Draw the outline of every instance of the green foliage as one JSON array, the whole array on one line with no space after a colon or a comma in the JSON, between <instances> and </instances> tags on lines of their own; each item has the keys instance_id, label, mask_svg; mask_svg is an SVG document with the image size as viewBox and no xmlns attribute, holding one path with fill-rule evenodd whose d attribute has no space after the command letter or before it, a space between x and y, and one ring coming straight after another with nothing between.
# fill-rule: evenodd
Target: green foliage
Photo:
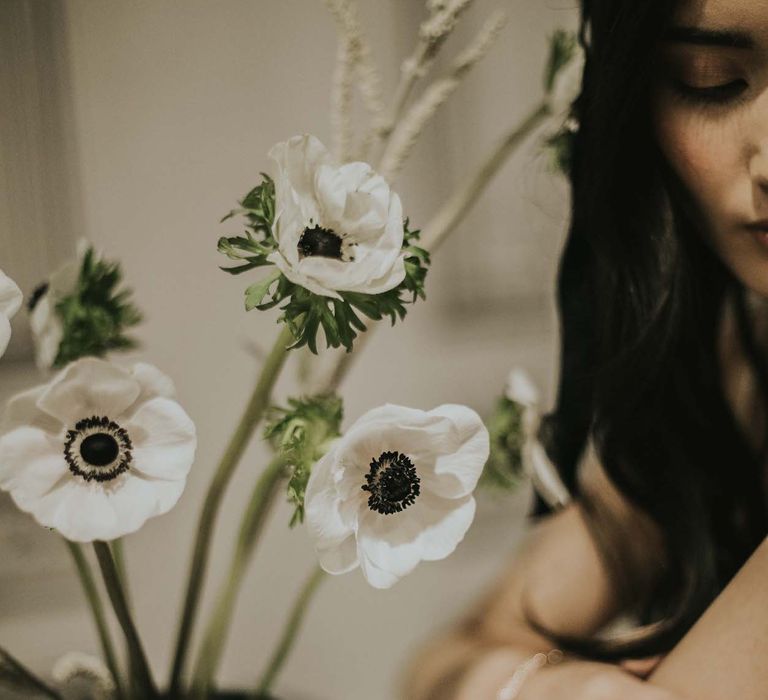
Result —
<instances>
[{"instance_id":1,"label":"green foliage","mask_svg":"<svg viewBox=\"0 0 768 700\"><path fill-rule=\"evenodd\" d=\"M278 270L250 285L245 292L245 310L268 310L284 302L278 321L289 325L297 341L288 349L295 349L306 345L312 353L318 354L317 335L322 327L327 347L344 346L348 353L352 350L354 339L367 328L359 313L375 321L388 316L392 324L406 316L405 304L414 303L417 298L425 299L424 283L430 260L429 253L416 245L421 231L409 229L409 219L405 218L404 223L405 278L397 287L380 294L373 294L339 291L342 300L315 294L289 280ZM265 181L251 190L240 203L241 207L230 212L222 221L226 220L237 214L244 214L248 222L244 235L220 238L217 245L219 252L241 264L219 268L234 275L271 264L266 258L279 247L273 234L274 216L274 181L262 172Z\"/></svg>"},{"instance_id":2,"label":"green foliage","mask_svg":"<svg viewBox=\"0 0 768 700\"><path fill-rule=\"evenodd\" d=\"M548 58L543 77L544 89L548 94L553 88L555 79L559 71L573 58L574 54L578 47L578 41L576 33L558 29L549 37L550 47Z\"/></svg>"},{"instance_id":3,"label":"green foliage","mask_svg":"<svg viewBox=\"0 0 768 700\"><path fill-rule=\"evenodd\" d=\"M565 123L561 129L545 138L544 143L544 148L550 152L550 166L553 171L558 171L566 175L570 173L572 161L573 145L576 131L569 123L570 120Z\"/></svg>"},{"instance_id":4,"label":"green foliage","mask_svg":"<svg viewBox=\"0 0 768 700\"><path fill-rule=\"evenodd\" d=\"M523 479L523 471L522 450L525 440L522 420L524 407L502 395L498 400L493 413L486 423L490 438L490 454L478 483L480 487L498 490L514 490Z\"/></svg>"},{"instance_id":5,"label":"green foliage","mask_svg":"<svg viewBox=\"0 0 768 700\"><path fill-rule=\"evenodd\" d=\"M93 248L89 246L83 258L76 286L73 291L56 302L55 311L63 325L63 336L53 367L59 368L83 356L102 356L111 350L126 350L139 346L135 340L125 335L125 330L138 324L144 317L129 299L131 291L127 289L117 290L122 278L119 263L96 259Z\"/></svg>"},{"instance_id":6,"label":"green foliage","mask_svg":"<svg viewBox=\"0 0 768 700\"><path fill-rule=\"evenodd\" d=\"M343 417L343 404L341 398L332 392L311 397L288 398L288 408L273 406L267 410L266 423L263 435L268 440L275 451L285 456L292 467L287 489L289 502L293 504L295 508L290 524L290 528L304 520L304 500L307 483L313 466L326 452L330 441L340 436L341 424Z\"/></svg>"}]
</instances>

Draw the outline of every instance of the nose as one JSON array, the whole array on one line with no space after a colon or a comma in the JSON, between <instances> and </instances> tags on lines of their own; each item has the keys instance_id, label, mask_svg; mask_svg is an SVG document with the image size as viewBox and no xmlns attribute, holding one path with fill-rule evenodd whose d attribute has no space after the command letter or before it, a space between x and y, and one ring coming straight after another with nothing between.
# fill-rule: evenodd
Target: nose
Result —
<instances>
[{"instance_id":1,"label":"nose","mask_svg":"<svg viewBox=\"0 0 768 700\"><path fill-rule=\"evenodd\" d=\"M760 148L752 157L750 163L750 173L755 189L755 197L764 207L768 207L768 138L766 138Z\"/></svg>"}]
</instances>

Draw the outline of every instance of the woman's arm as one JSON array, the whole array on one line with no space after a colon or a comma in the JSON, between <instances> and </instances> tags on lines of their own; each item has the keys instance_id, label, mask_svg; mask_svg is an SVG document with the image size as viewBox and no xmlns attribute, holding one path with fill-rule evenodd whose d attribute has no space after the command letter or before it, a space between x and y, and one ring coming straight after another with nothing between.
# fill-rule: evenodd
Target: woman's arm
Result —
<instances>
[{"instance_id":1,"label":"woman's arm","mask_svg":"<svg viewBox=\"0 0 768 700\"><path fill-rule=\"evenodd\" d=\"M683 639L665 658L648 679L656 686L673 690L692 700L765 700L768 696L768 598L768 537L755 551L745 564Z\"/></svg>"},{"instance_id":2,"label":"woman's arm","mask_svg":"<svg viewBox=\"0 0 768 700\"><path fill-rule=\"evenodd\" d=\"M614 581L609 576L587 525L580 502L574 501L569 506L539 521L527 535L522 547L496 582L461 620L413 656L404 674L400 696L408 700L485 700L493 686L500 687L518 663L536 652L549 650L553 643L530 628L521 612L524 597L537 620L556 632L583 635L595 633L621 612ZM612 519L632 534L636 569L651 579L649 572L661 573L658 534L644 517L634 512L614 488L592 453L588 453L579 474L581 492L592 498L608 522ZM612 664L611 670L635 682L633 677ZM599 669L592 663L587 670L593 676Z\"/></svg>"}]
</instances>

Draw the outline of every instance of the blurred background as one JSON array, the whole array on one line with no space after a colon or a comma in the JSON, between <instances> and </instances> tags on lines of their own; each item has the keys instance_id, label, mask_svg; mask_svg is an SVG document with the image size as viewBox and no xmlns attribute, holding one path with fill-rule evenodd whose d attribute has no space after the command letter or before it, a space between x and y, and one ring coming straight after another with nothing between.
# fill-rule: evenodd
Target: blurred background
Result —
<instances>
[{"instance_id":1,"label":"blurred background","mask_svg":"<svg viewBox=\"0 0 768 700\"><path fill-rule=\"evenodd\" d=\"M157 677L166 678L196 521L209 479L259 372L258 349L272 345L279 311L243 311L244 280L217 269L228 262L215 250L218 236L237 233L238 225L217 223L271 166L265 154L274 143L308 130L330 147L329 103L337 37L336 24L321 0L3 0L0 6L0 264L26 295L74 252L76 239L85 235L107 258L119 261L146 320L136 333L143 346L124 358L150 361L174 378L179 400L198 426L199 451L185 493L174 511L151 521L125 544L137 621ZM427 301L415 304L402 324L381 327L353 366L342 390L347 425L363 412L386 401L426 409L445 402L462 403L488 415L513 365L525 366L541 387L547 408L553 400L558 356L554 288L558 257L567 227L568 187L541 147L547 128L537 130L503 168L435 257L426 284ZM528 486L505 496L479 491L477 518L454 554L443 561L424 563L389 590L373 589L358 570L323 582L275 691L286 700L396 700L402 666L422 643L461 615L505 566L523 536L532 495ZM543 95L542 76L552 30L577 26L576 0L477 0L462 18L430 74L439 76L497 6L510 17L495 45L430 124L394 185L414 228L424 227L436 209ZM68 649L99 653L99 645L71 562L61 540L16 510L5 494L0 496L0 644L44 677ZM222 687L252 687L275 643L293 599L316 560L302 528L288 529L291 509L281 498L274 510L243 590L220 676ZM394 92L402 60L412 51L425 10L421 0L359 0L360 16L389 97ZM203 605L208 610L226 570L238 521L254 479L270 453L257 435L242 462L222 508ZM0 399L42 380L34 365L24 309L13 319L14 336L0 367ZM296 389L295 358L291 358L274 394L278 402Z\"/></svg>"}]
</instances>

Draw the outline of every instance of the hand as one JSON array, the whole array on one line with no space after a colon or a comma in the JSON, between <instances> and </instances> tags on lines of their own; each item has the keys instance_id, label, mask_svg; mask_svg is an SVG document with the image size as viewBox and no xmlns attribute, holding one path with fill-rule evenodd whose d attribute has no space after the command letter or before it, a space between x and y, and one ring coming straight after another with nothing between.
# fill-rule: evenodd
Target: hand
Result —
<instances>
[{"instance_id":1,"label":"hand","mask_svg":"<svg viewBox=\"0 0 768 700\"><path fill-rule=\"evenodd\" d=\"M640 674L648 675L663 657L658 656L647 659L634 659L622 661L621 665L577 660L567 660L557 665L545 667L536 671L527 679L522 688L518 700L617 700L685 700L680 696L673 692L652 685L638 678Z\"/></svg>"}]
</instances>

